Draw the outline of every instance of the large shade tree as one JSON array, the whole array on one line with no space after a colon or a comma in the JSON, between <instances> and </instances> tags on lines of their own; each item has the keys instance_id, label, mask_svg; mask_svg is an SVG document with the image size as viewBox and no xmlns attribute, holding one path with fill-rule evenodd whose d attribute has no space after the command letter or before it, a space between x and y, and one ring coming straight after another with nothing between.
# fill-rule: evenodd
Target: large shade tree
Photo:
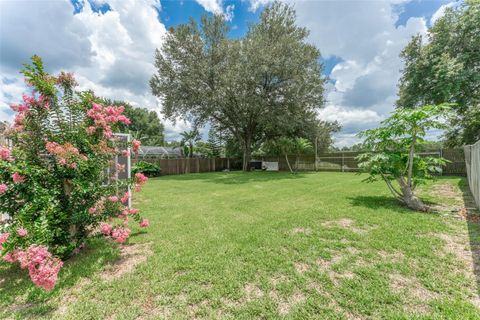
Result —
<instances>
[{"instance_id":1,"label":"large shade tree","mask_svg":"<svg viewBox=\"0 0 480 320\"><path fill-rule=\"evenodd\" d=\"M428 33L428 40L419 35L415 36L401 53L405 66L399 85L399 98L397 102L397 107L408 108L415 108L426 104L455 103L454 109L446 135L448 144L452 146L473 143L480 139L480 2L476 0L467 0L460 5L446 10L445 15L436 21Z\"/></svg>"},{"instance_id":2,"label":"large shade tree","mask_svg":"<svg viewBox=\"0 0 480 320\"><path fill-rule=\"evenodd\" d=\"M288 136L303 126L305 119L315 115L315 111L324 105L324 79L321 74L320 51L306 41L309 31L296 25L294 9L286 4L275 2L263 11L258 24L252 25L243 39L227 39L228 28L222 16L203 17L200 28L194 21L170 30L166 37L164 44L156 53L155 64L157 72L150 81L152 92L163 100L164 114L169 118L183 117L193 121L197 124L210 123L221 132L228 132L243 151L243 170L247 169L252 150L263 141L278 136Z\"/></svg>"}]
</instances>

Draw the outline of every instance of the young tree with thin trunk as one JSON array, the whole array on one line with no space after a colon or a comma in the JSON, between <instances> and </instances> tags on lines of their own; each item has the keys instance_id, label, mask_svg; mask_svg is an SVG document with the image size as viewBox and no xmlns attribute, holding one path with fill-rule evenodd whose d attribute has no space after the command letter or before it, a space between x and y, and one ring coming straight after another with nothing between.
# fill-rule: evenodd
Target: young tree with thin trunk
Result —
<instances>
[{"instance_id":1,"label":"young tree with thin trunk","mask_svg":"<svg viewBox=\"0 0 480 320\"><path fill-rule=\"evenodd\" d=\"M439 173L447 161L440 157L426 157L420 156L416 152L423 141L428 130L445 128L443 119L448 113L450 105L443 105L428 105L412 109L397 108L390 117L383 121L381 127L361 132L360 136L365 138L364 144L365 148L372 151L358 156L359 166L362 171L369 173L369 177L365 181L372 182L381 178L387 185L394 197L413 210L422 211L430 210L415 194L415 188L427 179L432 178L432 174Z\"/></svg>"}]
</instances>

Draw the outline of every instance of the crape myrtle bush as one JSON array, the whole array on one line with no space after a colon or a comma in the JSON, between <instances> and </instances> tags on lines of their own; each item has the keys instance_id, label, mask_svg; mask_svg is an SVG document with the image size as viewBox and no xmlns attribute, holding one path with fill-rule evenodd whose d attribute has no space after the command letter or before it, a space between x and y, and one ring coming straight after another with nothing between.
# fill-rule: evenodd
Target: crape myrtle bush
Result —
<instances>
[{"instance_id":1,"label":"crape myrtle bush","mask_svg":"<svg viewBox=\"0 0 480 320\"><path fill-rule=\"evenodd\" d=\"M137 209L128 208L128 186L138 191L147 178L139 172L133 179L119 181L116 177L125 167L117 164L114 170L109 171L105 168L115 166L112 160L116 154L128 155L129 151L137 152L141 142L135 140L128 146L119 147L113 133L119 123L127 124L131 121L122 114L123 106L102 106L92 92L74 92L76 84L73 74L61 72L57 77L47 74L39 57L33 56L31 65L27 65L22 71L31 93L23 96L23 103L10 106L16 113L13 125L6 133L13 142L14 148L0 147L0 212L8 214L11 218L0 230L0 255L4 261L12 263L18 262L22 268L27 268L32 282L46 290L51 290L55 285L62 262L81 248L88 237L99 233L119 243L124 243L130 235L129 221L134 220L142 227L148 226L148 220L141 218Z\"/></svg>"}]
</instances>

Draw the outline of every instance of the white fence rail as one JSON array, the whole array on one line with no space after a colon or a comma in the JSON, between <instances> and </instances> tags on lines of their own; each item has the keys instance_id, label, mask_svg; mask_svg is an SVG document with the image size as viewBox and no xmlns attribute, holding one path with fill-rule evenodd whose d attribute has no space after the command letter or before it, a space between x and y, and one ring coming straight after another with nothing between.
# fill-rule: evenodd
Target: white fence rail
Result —
<instances>
[{"instance_id":1,"label":"white fence rail","mask_svg":"<svg viewBox=\"0 0 480 320\"><path fill-rule=\"evenodd\" d=\"M471 191L477 205L477 207L480 207L480 141L479 141L472 145L468 145L464 147L467 172L468 180Z\"/></svg>"}]
</instances>

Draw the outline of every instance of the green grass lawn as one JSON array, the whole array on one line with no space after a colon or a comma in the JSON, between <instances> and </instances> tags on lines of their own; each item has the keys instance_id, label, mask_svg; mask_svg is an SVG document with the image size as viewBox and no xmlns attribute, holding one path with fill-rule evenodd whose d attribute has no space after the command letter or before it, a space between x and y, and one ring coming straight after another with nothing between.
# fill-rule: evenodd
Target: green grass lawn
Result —
<instances>
[{"instance_id":1,"label":"green grass lawn","mask_svg":"<svg viewBox=\"0 0 480 320\"><path fill-rule=\"evenodd\" d=\"M129 319L190 319L194 318L263 319L291 318L298 319L480 319L480 303L474 271L479 271L480 226L457 218L447 211L433 214L415 213L398 205L391 197L384 183L365 184L361 182L363 177L352 173L316 173L292 175L287 173L239 173L233 172L160 177L151 179L135 200L135 204L152 223L147 232L135 229L129 244L120 251L116 245L99 239L91 240L84 251L66 263L55 291L45 293L32 285L25 271L0 262L0 316L4 318ZM445 209L463 206L461 190L465 190L464 178L440 178L435 185L427 185L421 193L428 201L441 205ZM439 185L451 190L455 195L438 193Z\"/></svg>"}]
</instances>

